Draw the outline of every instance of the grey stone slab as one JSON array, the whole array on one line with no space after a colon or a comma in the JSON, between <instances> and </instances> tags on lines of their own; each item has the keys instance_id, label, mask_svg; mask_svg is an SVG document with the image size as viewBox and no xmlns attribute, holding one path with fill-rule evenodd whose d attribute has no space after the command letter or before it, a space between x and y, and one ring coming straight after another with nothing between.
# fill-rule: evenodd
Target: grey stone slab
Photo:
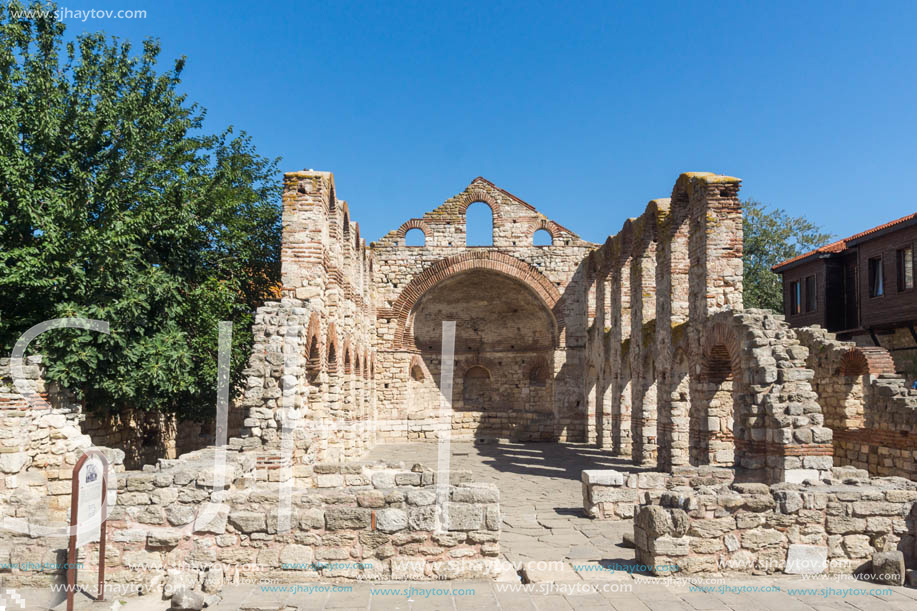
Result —
<instances>
[{"instance_id":1,"label":"grey stone slab","mask_svg":"<svg viewBox=\"0 0 917 611\"><path fill-rule=\"evenodd\" d=\"M701 611L732 611L724 603L709 594L703 593L680 594L681 599L692 608Z\"/></svg>"},{"instance_id":2,"label":"grey stone slab","mask_svg":"<svg viewBox=\"0 0 917 611\"><path fill-rule=\"evenodd\" d=\"M607 554L592 545L578 545L570 548L566 555L566 557L572 560L599 560L605 557Z\"/></svg>"},{"instance_id":3,"label":"grey stone slab","mask_svg":"<svg viewBox=\"0 0 917 611\"><path fill-rule=\"evenodd\" d=\"M687 604L675 599L669 600L655 599L657 600L643 600L644 604L652 611L692 611L692 608Z\"/></svg>"},{"instance_id":4,"label":"grey stone slab","mask_svg":"<svg viewBox=\"0 0 917 611\"><path fill-rule=\"evenodd\" d=\"M564 596L557 594L553 595L533 596L532 601L536 609L540 611L564 611L577 608L570 604Z\"/></svg>"},{"instance_id":5,"label":"grey stone slab","mask_svg":"<svg viewBox=\"0 0 917 611\"><path fill-rule=\"evenodd\" d=\"M637 598L628 598L626 599L614 599L609 601L612 608L616 611L650 611L650 608Z\"/></svg>"}]
</instances>

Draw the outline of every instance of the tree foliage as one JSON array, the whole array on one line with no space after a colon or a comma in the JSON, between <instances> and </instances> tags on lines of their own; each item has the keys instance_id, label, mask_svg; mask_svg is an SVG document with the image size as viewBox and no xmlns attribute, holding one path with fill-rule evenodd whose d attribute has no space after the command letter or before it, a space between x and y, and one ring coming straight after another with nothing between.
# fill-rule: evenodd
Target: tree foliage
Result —
<instances>
[{"instance_id":1,"label":"tree foliage","mask_svg":"<svg viewBox=\"0 0 917 611\"><path fill-rule=\"evenodd\" d=\"M249 137L230 128L216 135L203 132L204 110L179 92L184 57L165 70L158 68L159 45L149 39L136 51L130 44L95 32L65 43L63 24L47 13L27 19L13 17L23 6L12 2L0 18L0 345L7 354L20 334L36 323L59 317L86 317L110 322L111 335L69 329L46 332L31 346L47 356L49 377L75 391L89 408L133 408L198 414L214 410L218 321L234 321L231 373L238 380L251 346L252 311L268 296L279 277L280 196L276 161L259 157Z\"/></svg>"},{"instance_id":2,"label":"tree foliage","mask_svg":"<svg viewBox=\"0 0 917 611\"><path fill-rule=\"evenodd\" d=\"M832 236L822 232L820 228L803 217L791 217L782 209L767 210L762 203L752 200L743 203L744 251L743 255L744 287L743 300L745 307L770 309L782 314L783 310L782 282L779 275L771 271L771 267L783 261L823 245L831 240Z\"/></svg>"}]
</instances>

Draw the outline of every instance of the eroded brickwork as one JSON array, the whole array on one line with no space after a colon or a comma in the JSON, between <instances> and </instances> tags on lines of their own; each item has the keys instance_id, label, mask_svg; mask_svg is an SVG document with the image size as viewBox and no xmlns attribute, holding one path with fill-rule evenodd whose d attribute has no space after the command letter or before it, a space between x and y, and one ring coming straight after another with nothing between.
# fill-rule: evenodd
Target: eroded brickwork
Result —
<instances>
[{"instance_id":1,"label":"eroded brickwork","mask_svg":"<svg viewBox=\"0 0 917 611\"><path fill-rule=\"evenodd\" d=\"M480 178L433 210L404 224L367 248L345 202L335 200L333 175L306 170L285 176L282 302L266 304L260 311L245 400L248 432L274 451L284 427L297 434L293 462L354 457L375 442L436 439L444 406L457 437L591 441L642 464L666 469L685 464L740 467L764 481L799 480L832 467L831 430L824 421L805 361L808 354L781 318L761 312L742 313L742 224L738 179L709 173L685 173L677 179L671 198L652 200L642 216L627 221L621 231L600 246L588 243L511 194ZM466 210L478 201L489 207L493 216L493 245L466 245ZM442 397L443 321L456 321L451 395ZM412 229L424 233L422 246L406 246L405 234ZM534 246L533 236L541 228L553 237L550 246Z\"/></svg>"},{"instance_id":2,"label":"eroded brickwork","mask_svg":"<svg viewBox=\"0 0 917 611\"><path fill-rule=\"evenodd\" d=\"M867 572L878 553L901 552L908 567L914 560L915 527L912 518L917 496L917 484L900 478L872 478L864 471L840 466L820 481L769 486L758 483L716 483L698 478L684 486L672 486L657 496L659 500L640 507L634 521L634 538L637 562L648 566L654 574L718 572L818 574L822 572L844 574Z\"/></svg>"},{"instance_id":3,"label":"eroded brickwork","mask_svg":"<svg viewBox=\"0 0 917 611\"><path fill-rule=\"evenodd\" d=\"M858 346L853 342L838 341L834 335L818 327L802 327L794 330L802 343L810 348L807 366L815 372L814 386L827 424L833 431L835 465L852 465L867 470L874 475L901 475L917 481L917 434L914 427L917 422L917 391L908 386L904 377L895 373L895 364L890 353L883 348Z\"/></svg>"}]
</instances>

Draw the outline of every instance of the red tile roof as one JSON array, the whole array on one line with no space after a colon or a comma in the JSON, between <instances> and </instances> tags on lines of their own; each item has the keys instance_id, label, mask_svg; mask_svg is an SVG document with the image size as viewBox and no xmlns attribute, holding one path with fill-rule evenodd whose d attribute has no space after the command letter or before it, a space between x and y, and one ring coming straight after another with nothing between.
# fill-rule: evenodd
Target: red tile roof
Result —
<instances>
[{"instance_id":1,"label":"red tile roof","mask_svg":"<svg viewBox=\"0 0 917 611\"><path fill-rule=\"evenodd\" d=\"M789 259L782 262L770 268L777 273L780 269L818 254L840 253L847 249L849 243L867 236L874 233L888 229L900 224L917 219L917 212L853 235L843 239L826 245Z\"/></svg>"}]
</instances>

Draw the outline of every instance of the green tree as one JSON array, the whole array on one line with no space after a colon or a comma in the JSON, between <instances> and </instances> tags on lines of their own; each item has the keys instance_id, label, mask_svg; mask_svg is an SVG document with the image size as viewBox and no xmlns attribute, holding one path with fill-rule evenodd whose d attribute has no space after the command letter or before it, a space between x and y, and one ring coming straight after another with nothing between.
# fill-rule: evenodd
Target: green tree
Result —
<instances>
[{"instance_id":1,"label":"green tree","mask_svg":"<svg viewBox=\"0 0 917 611\"><path fill-rule=\"evenodd\" d=\"M782 283L779 275L771 271L771 267L783 261L828 243L833 236L822 232L820 228L803 217L791 217L782 209L767 210L763 204L754 200L747 200L743 205L744 216L743 221L744 245L743 260L744 282L743 300L745 307L770 309L779 313L783 313Z\"/></svg>"},{"instance_id":2,"label":"green tree","mask_svg":"<svg viewBox=\"0 0 917 611\"><path fill-rule=\"evenodd\" d=\"M228 129L214 136L203 131L204 111L178 91L185 58L158 72L159 44L148 39L136 53L129 44L94 32L64 43L64 25L47 12L23 18L21 4L9 4L0 18L0 346L7 355L18 336L32 325L52 318L76 316L105 320L111 324L111 335L68 329L44 333L29 350L46 354L49 377L74 390L89 408L121 409L127 407L197 415L214 410L218 321L233 320L232 378L238 381L252 343L252 312L269 294L279 280L280 193L276 161L259 157L249 137ZM32 11L48 7L33 3Z\"/></svg>"}]
</instances>

